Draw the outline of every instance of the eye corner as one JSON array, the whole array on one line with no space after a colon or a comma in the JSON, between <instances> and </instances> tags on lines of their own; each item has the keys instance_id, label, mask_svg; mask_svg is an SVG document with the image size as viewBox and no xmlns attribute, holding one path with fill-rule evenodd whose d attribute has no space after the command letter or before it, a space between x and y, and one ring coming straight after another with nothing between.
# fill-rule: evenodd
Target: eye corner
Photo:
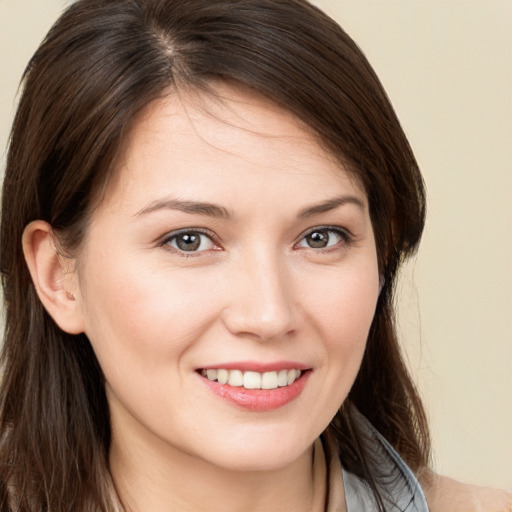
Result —
<instances>
[{"instance_id":1,"label":"eye corner","mask_svg":"<svg viewBox=\"0 0 512 512\"><path fill-rule=\"evenodd\" d=\"M212 252L216 252L224 250L216 239L214 234L201 228L187 228L171 232L162 237L158 245L181 257L197 257ZM179 237L183 237L182 241Z\"/></svg>"},{"instance_id":2,"label":"eye corner","mask_svg":"<svg viewBox=\"0 0 512 512\"><path fill-rule=\"evenodd\" d=\"M305 231L294 246L300 249L308 249L317 252L331 252L342 249L353 242L354 238L351 232L347 229L340 226L316 226ZM317 239L317 246L308 245L307 238L317 234L320 236ZM334 234L334 243L330 243Z\"/></svg>"}]
</instances>

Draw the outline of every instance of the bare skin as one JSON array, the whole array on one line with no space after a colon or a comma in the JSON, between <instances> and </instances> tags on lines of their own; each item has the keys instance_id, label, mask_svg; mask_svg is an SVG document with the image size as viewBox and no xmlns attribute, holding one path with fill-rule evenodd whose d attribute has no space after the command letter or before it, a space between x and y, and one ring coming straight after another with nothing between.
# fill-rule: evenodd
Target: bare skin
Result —
<instances>
[{"instance_id":1,"label":"bare skin","mask_svg":"<svg viewBox=\"0 0 512 512\"><path fill-rule=\"evenodd\" d=\"M138 119L129 136L116 176L93 217L78 264L72 267L56 253L50 225L38 220L28 225L24 237L24 252L40 298L58 325L68 333L87 333L104 371L112 425L110 469L118 496L127 511L288 512L321 512L325 509L326 469L313 455L313 444L346 397L358 371L380 289L374 238L364 192L317 144L312 135L295 119L259 96L227 87L218 89L224 102L171 97L155 102ZM214 393L201 371L235 361L265 365L294 360L309 375L302 391L290 401L273 409L249 410ZM507 493L468 486L428 473L421 480L432 512L510 512L512 498ZM198 243L189 250L191 235Z\"/></svg>"},{"instance_id":2,"label":"bare skin","mask_svg":"<svg viewBox=\"0 0 512 512\"><path fill-rule=\"evenodd\" d=\"M25 239L27 260L36 255L35 280L47 309L64 331L87 334L105 375L112 427L110 470L121 502L129 512L182 510L236 512L280 511L309 512L325 508L325 471L312 471L312 446L345 399L359 370L379 292L377 256L366 194L299 121L263 97L225 85L218 88L220 98L171 95L152 104L137 118L104 199L94 212L75 268L69 268L53 253L49 226L38 220L27 229ZM205 371L224 367L260 375L292 371L291 380L276 387L244 392L242 401L233 390L241 384L213 382Z\"/></svg>"},{"instance_id":3,"label":"bare skin","mask_svg":"<svg viewBox=\"0 0 512 512\"><path fill-rule=\"evenodd\" d=\"M466 484L445 476L442 476L429 472L419 479L423 489L431 512L512 512L512 495L504 491L500 490Z\"/></svg>"}]
</instances>

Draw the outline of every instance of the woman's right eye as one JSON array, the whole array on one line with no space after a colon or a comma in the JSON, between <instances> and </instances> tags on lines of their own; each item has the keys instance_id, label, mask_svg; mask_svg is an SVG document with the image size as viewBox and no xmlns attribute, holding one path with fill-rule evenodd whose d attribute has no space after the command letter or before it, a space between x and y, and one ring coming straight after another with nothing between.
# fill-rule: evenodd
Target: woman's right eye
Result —
<instances>
[{"instance_id":1,"label":"woman's right eye","mask_svg":"<svg viewBox=\"0 0 512 512\"><path fill-rule=\"evenodd\" d=\"M182 232L169 236L164 240L163 245L167 245L181 253L196 253L211 250L217 247L210 236L198 231L182 231Z\"/></svg>"}]
</instances>

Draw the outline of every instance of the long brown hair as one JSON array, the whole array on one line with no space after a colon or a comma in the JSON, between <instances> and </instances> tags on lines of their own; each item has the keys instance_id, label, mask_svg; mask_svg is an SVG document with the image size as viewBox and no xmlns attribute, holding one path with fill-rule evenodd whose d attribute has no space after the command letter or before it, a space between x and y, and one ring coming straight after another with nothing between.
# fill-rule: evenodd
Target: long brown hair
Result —
<instances>
[{"instance_id":1,"label":"long brown hair","mask_svg":"<svg viewBox=\"0 0 512 512\"><path fill-rule=\"evenodd\" d=\"M354 42L334 21L304 0L78 0L61 16L31 60L24 74L23 91L12 130L3 190L0 261L5 299L5 337L3 346L0 421L0 506L1 510L78 512L114 510L108 467L110 436L109 414L101 369L85 335L72 336L60 330L43 308L35 292L22 254L21 239L25 225L38 218L50 222L62 246L71 252L79 250L95 199L112 173L116 157L136 112L174 87L206 89L213 80L227 80L248 86L292 112L316 133L319 140L366 189L383 283L361 368L349 396L327 430L336 439L343 465L368 481L378 497L378 480L352 414L354 407L364 414L415 470L428 465L430 445L424 410L401 355L394 326L393 295L397 270L402 261L416 250L423 228L425 211L423 182L411 150L390 103L373 70Z\"/></svg>"}]
</instances>

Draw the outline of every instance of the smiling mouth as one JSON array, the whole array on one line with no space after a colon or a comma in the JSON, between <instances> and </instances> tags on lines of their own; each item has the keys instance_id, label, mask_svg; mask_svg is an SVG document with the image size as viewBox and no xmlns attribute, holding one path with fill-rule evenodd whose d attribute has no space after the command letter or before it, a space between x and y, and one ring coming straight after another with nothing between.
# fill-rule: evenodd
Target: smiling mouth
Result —
<instances>
[{"instance_id":1,"label":"smiling mouth","mask_svg":"<svg viewBox=\"0 0 512 512\"><path fill-rule=\"evenodd\" d=\"M221 384L236 387L255 390L262 389L264 390L275 389L289 386L295 382L305 371L297 369L285 369L278 371L271 371L262 373L254 371L244 371L236 369L229 370L227 369L200 369L201 375L211 381L215 381Z\"/></svg>"}]
</instances>

